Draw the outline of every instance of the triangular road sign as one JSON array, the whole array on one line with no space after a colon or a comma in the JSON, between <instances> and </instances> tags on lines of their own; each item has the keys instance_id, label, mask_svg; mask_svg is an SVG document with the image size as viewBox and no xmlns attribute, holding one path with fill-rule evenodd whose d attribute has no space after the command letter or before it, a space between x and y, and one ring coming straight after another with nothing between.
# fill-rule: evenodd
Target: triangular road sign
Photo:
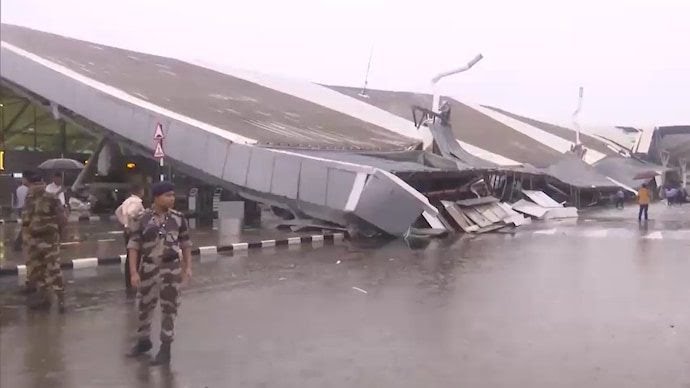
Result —
<instances>
[{"instance_id":1,"label":"triangular road sign","mask_svg":"<svg viewBox=\"0 0 690 388\"><path fill-rule=\"evenodd\" d=\"M159 159L164 157L165 156L161 142L157 142L156 145L156 146L153 157Z\"/></svg>"},{"instance_id":2,"label":"triangular road sign","mask_svg":"<svg viewBox=\"0 0 690 388\"><path fill-rule=\"evenodd\" d=\"M158 123L155 130L154 136L154 140L160 140L164 138L165 137L162 124Z\"/></svg>"}]
</instances>

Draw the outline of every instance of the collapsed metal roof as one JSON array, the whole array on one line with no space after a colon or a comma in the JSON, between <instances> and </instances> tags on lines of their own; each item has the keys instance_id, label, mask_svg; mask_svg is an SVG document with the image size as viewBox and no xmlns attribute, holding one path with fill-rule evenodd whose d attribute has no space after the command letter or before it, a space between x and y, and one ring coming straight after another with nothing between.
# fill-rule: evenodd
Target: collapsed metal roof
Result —
<instances>
[{"instance_id":1,"label":"collapsed metal roof","mask_svg":"<svg viewBox=\"0 0 690 388\"><path fill-rule=\"evenodd\" d=\"M582 189L613 189L620 186L608 179L594 168L573 155L562 159L551 166L541 169L547 174L569 185Z\"/></svg>"},{"instance_id":2,"label":"collapsed metal roof","mask_svg":"<svg viewBox=\"0 0 690 388\"><path fill-rule=\"evenodd\" d=\"M472 145L522 163L526 163L539 167L545 167L558 161L563 154L501 123L463 103L448 97L442 97L448 101L453 112L450 121L455 137ZM404 118L411 119L410 106L419 106L430 107L432 102L432 96L428 94L396 91L368 90L366 98L359 95L361 89L352 87L328 86L334 90L368 103Z\"/></svg>"},{"instance_id":3,"label":"collapsed metal roof","mask_svg":"<svg viewBox=\"0 0 690 388\"><path fill-rule=\"evenodd\" d=\"M526 117L498 108L491 106L485 106L488 108L538 128L542 130L565 139L571 140L575 139L576 133L573 129L567 128L553 124ZM602 153L608 156L617 155L618 153L610 148L602 141L585 133L580 133L580 140L586 147Z\"/></svg>"},{"instance_id":4,"label":"collapsed metal roof","mask_svg":"<svg viewBox=\"0 0 690 388\"><path fill-rule=\"evenodd\" d=\"M315 103L280 92L243 79L175 59L115 48L3 23L0 28L2 41L69 69L84 76L123 91L132 96L191 118L199 120L236 135L236 141L245 140L249 143L296 148L381 150L405 149L416 146L419 141Z\"/></svg>"},{"instance_id":5,"label":"collapsed metal roof","mask_svg":"<svg viewBox=\"0 0 690 388\"><path fill-rule=\"evenodd\" d=\"M644 181L633 179L636 175L650 171L655 171L662 172L668 170L662 166L645 162L635 158L612 157L608 157L594 164L594 169L601 174L611 178L630 188L638 189Z\"/></svg>"},{"instance_id":6,"label":"collapsed metal roof","mask_svg":"<svg viewBox=\"0 0 690 388\"><path fill-rule=\"evenodd\" d=\"M145 150L154 151L153 132L159 124L164 128L166 161L185 173L232 190L245 198L285 208L298 214L359 228L375 228L392 235L402 235L422 215L432 220L439 212L423 195L389 171L367 165L343 162L287 151L285 146L297 149L402 150L417 146L418 141L360 119L261 85L178 60L113 48L14 26L1 25L0 74L2 84L66 120L78 123L107 137ZM413 129L406 120L398 120ZM341 94L327 91L342 99Z\"/></svg>"},{"instance_id":7,"label":"collapsed metal roof","mask_svg":"<svg viewBox=\"0 0 690 388\"><path fill-rule=\"evenodd\" d=\"M300 154L348 163L371 166L394 174L404 179L412 176L422 179L431 180L435 178L442 178L447 179L451 178L472 177L480 176L486 169L451 160L423 151L407 151L363 154L346 151L322 151L300 150Z\"/></svg>"}]
</instances>

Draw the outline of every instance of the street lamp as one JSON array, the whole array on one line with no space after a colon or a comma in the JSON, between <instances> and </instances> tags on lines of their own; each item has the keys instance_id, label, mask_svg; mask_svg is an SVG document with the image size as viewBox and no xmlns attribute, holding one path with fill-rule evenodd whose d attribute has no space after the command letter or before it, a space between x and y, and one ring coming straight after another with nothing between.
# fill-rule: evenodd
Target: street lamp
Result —
<instances>
[{"instance_id":1,"label":"street lamp","mask_svg":"<svg viewBox=\"0 0 690 388\"><path fill-rule=\"evenodd\" d=\"M466 71L473 67L478 62L483 59L483 54L479 54L465 65L459 68L444 72L440 73L431 79L433 94L432 111L439 113L440 95L437 86L438 82L445 77Z\"/></svg>"}]
</instances>

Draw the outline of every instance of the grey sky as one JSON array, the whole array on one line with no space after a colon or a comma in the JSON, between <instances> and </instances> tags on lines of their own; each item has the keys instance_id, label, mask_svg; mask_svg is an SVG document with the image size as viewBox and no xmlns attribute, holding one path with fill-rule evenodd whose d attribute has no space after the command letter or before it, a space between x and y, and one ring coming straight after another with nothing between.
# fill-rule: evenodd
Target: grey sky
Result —
<instances>
[{"instance_id":1,"label":"grey sky","mask_svg":"<svg viewBox=\"0 0 690 388\"><path fill-rule=\"evenodd\" d=\"M297 0L229 1L211 0L179 1L171 0L1 0L2 21L112 45L186 59L196 59L307 79L322 83L361 86L370 49L375 47L369 87L430 92L428 80L436 73L460 65L481 51L486 58L473 70L443 82L442 91L465 101L494 105L526 115L569 125L579 85L585 86L585 104L581 121L595 125L614 124L646 125L659 124L690 124L690 108L687 102L690 89L690 50L687 42L690 35L690 1L654 0L559 1L555 0L418 1L372 0L325 1Z\"/></svg>"}]
</instances>

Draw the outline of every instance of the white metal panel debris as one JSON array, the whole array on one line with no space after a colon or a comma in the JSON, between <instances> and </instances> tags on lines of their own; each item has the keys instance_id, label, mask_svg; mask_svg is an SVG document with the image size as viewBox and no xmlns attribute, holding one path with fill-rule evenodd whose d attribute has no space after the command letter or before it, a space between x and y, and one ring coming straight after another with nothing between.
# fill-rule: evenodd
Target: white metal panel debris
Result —
<instances>
[{"instance_id":1,"label":"white metal panel debris","mask_svg":"<svg viewBox=\"0 0 690 388\"><path fill-rule=\"evenodd\" d=\"M497 198L489 197L485 197L469 200L464 200L455 202L447 201L441 201L444 208L450 217L461 230L467 233L483 233L500 229L510 225L517 226L527 224L531 221L522 215L512 210L511 206L506 203L499 203Z\"/></svg>"},{"instance_id":2,"label":"white metal panel debris","mask_svg":"<svg viewBox=\"0 0 690 388\"><path fill-rule=\"evenodd\" d=\"M512 209L519 212L532 216L538 219L551 219L574 218L578 218L578 210L574 207L565 207L561 204L558 203L542 191L536 191L522 190L525 195L536 203L523 199L513 204Z\"/></svg>"},{"instance_id":3,"label":"white metal panel debris","mask_svg":"<svg viewBox=\"0 0 690 388\"><path fill-rule=\"evenodd\" d=\"M523 199L513 204L512 208L517 211L537 218L542 219L545 215L548 209Z\"/></svg>"},{"instance_id":4,"label":"white metal panel debris","mask_svg":"<svg viewBox=\"0 0 690 388\"><path fill-rule=\"evenodd\" d=\"M532 201L540 206L547 208L559 208L564 206L557 202L543 192L542 191L526 190L521 191Z\"/></svg>"}]
</instances>

